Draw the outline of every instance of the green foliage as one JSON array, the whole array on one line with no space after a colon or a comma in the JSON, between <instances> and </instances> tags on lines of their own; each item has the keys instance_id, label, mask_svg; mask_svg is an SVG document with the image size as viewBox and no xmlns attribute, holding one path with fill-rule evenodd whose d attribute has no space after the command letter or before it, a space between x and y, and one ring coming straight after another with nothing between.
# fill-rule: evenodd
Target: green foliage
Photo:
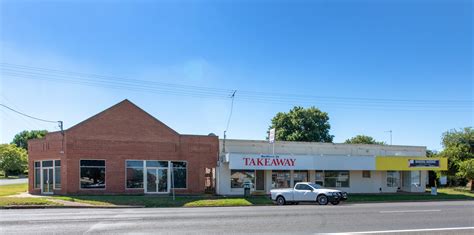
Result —
<instances>
[{"instance_id":1,"label":"green foliage","mask_svg":"<svg viewBox=\"0 0 474 235\"><path fill-rule=\"evenodd\" d=\"M364 135L357 135L357 136L350 138L352 139L348 139L344 142L347 144L374 144L383 145L386 143L377 141L372 137Z\"/></svg>"},{"instance_id":2,"label":"green foliage","mask_svg":"<svg viewBox=\"0 0 474 235\"><path fill-rule=\"evenodd\" d=\"M466 128L458 130L454 129L444 133L442 139L443 151L438 154L439 157L444 157L448 158L448 171L444 173L448 175L448 181L449 185L461 185L466 184L467 178L458 173L460 170L461 163L470 159L474 159L474 129L470 127L466 127Z\"/></svg>"},{"instance_id":3,"label":"green foliage","mask_svg":"<svg viewBox=\"0 0 474 235\"><path fill-rule=\"evenodd\" d=\"M27 154L26 150L18 147L12 144L0 144L0 170L4 172L7 178L9 174L16 173L22 173L26 170L27 166Z\"/></svg>"},{"instance_id":4,"label":"green foliage","mask_svg":"<svg viewBox=\"0 0 474 235\"><path fill-rule=\"evenodd\" d=\"M470 159L462 162L459 165L459 172L457 172L457 176L467 179L472 180L474 180L474 159Z\"/></svg>"},{"instance_id":5,"label":"green foliage","mask_svg":"<svg viewBox=\"0 0 474 235\"><path fill-rule=\"evenodd\" d=\"M291 141L325 142L332 142L334 136L329 134L330 127L328 114L314 107L307 108L307 109L297 106L290 110L288 113L280 112L272 119L272 124L269 129L276 128L276 140Z\"/></svg>"},{"instance_id":6,"label":"green foliage","mask_svg":"<svg viewBox=\"0 0 474 235\"><path fill-rule=\"evenodd\" d=\"M46 130L33 130L29 131L25 130L15 135L13 141L10 143L15 145L18 147L28 150L28 140L33 139L42 138L49 132Z\"/></svg>"}]
</instances>

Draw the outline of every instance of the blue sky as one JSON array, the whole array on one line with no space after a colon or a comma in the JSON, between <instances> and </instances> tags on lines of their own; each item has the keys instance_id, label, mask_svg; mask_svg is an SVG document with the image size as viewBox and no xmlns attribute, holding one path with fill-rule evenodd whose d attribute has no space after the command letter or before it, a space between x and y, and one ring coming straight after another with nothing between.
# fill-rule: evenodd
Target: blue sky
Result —
<instances>
[{"instance_id":1,"label":"blue sky","mask_svg":"<svg viewBox=\"0 0 474 235\"><path fill-rule=\"evenodd\" d=\"M339 143L357 134L370 135L381 141L389 141L387 130L393 130L393 144L420 145L439 150L441 134L448 129L474 126L473 92L473 7L471 1L214 1L20 1L3 0L1 4L1 44L0 59L3 64L0 83L0 102L29 114L46 119L63 120L67 128L126 98L130 100L181 133L192 134L206 134L213 132L221 136L225 128L230 108L230 99L223 97L200 98L192 93L169 94L80 84L38 79L34 76L14 76L5 69L5 64L26 66L192 86L237 90L233 113L227 138L264 139L271 119L277 112L287 111L295 105L309 106L313 105L330 114L331 133ZM26 129L41 129L56 130L55 125L26 119L5 109L0 109L0 142L10 142L16 132ZM275 98L263 100L243 96L248 91L316 97L305 101L294 96L280 95L288 102L276 102ZM343 99L339 97L368 99Z\"/></svg>"}]
</instances>

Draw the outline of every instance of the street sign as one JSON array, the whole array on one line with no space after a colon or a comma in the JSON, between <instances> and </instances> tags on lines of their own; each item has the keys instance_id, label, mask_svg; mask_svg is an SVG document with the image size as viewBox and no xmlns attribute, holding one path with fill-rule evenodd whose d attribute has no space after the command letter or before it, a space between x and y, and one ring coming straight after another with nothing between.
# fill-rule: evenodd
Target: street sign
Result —
<instances>
[{"instance_id":1,"label":"street sign","mask_svg":"<svg viewBox=\"0 0 474 235\"><path fill-rule=\"evenodd\" d=\"M274 143L275 141L275 128L272 128L269 132L269 143Z\"/></svg>"}]
</instances>

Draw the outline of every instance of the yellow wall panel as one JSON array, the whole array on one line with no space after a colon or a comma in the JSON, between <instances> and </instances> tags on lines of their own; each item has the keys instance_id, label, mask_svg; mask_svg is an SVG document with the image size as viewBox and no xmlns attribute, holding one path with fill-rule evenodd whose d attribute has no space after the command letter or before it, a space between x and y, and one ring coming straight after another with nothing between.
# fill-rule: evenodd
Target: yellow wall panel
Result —
<instances>
[{"instance_id":1,"label":"yellow wall panel","mask_svg":"<svg viewBox=\"0 0 474 235\"><path fill-rule=\"evenodd\" d=\"M434 158L418 157L396 156L376 156L376 170L383 170L405 171L428 170L447 170L447 158ZM410 166L410 160L435 160L439 161L439 167L423 166Z\"/></svg>"}]
</instances>

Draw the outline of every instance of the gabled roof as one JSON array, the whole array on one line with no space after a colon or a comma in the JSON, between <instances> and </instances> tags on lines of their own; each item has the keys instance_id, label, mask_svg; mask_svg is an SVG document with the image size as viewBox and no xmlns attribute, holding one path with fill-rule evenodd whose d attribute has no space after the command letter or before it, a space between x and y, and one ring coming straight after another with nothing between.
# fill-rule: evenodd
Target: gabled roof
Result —
<instances>
[{"instance_id":1,"label":"gabled roof","mask_svg":"<svg viewBox=\"0 0 474 235\"><path fill-rule=\"evenodd\" d=\"M81 122L67 129L66 132L79 128L83 125L94 120L115 109L118 107L125 105L129 105L150 117L154 120L160 125L164 127L177 135L179 135L180 134L147 112L142 109L138 106L129 100L128 99L124 99L124 100L112 106Z\"/></svg>"}]
</instances>

